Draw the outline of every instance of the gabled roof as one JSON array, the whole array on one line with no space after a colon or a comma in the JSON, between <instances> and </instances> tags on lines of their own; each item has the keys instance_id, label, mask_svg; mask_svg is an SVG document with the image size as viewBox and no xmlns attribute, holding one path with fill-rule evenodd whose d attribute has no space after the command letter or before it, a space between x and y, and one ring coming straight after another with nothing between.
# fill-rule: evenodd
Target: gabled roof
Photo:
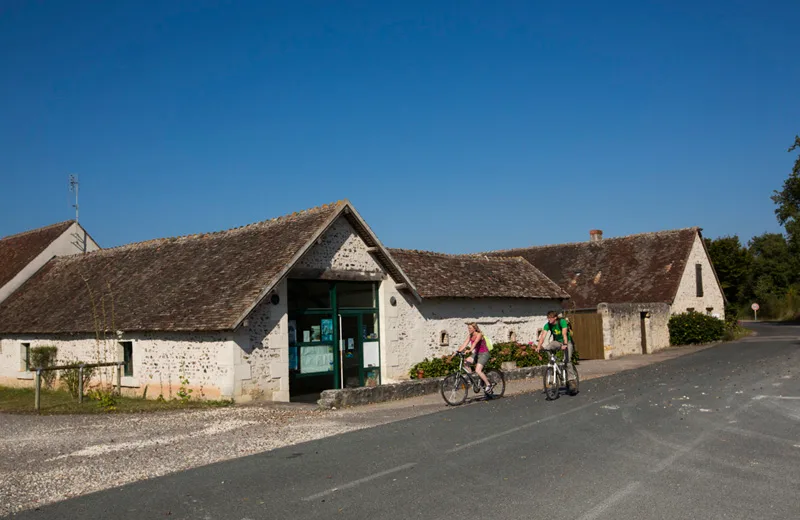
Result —
<instances>
[{"instance_id":1,"label":"gabled roof","mask_svg":"<svg viewBox=\"0 0 800 520\"><path fill-rule=\"evenodd\" d=\"M157 239L89 253L80 256L55 258L0 305L0 333L69 333L107 331L210 331L235 329L341 215L349 220L377 259L398 283L405 283L414 296L418 298L414 288L348 201L341 202L226 231L173 238Z\"/></svg>"},{"instance_id":2,"label":"gabled roof","mask_svg":"<svg viewBox=\"0 0 800 520\"><path fill-rule=\"evenodd\" d=\"M502 298L559 299L568 298L567 294L532 265L521 257L509 258L491 258L474 255L450 255L423 251L396 249L390 249L390 253L412 280L423 298L483 298L487 297Z\"/></svg>"},{"instance_id":3,"label":"gabled roof","mask_svg":"<svg viewBox=\"0 0 800 520\"><path fill-rule=\"evenodd\" d=\"M693 245L700 232L698 227L682 229L641 234L612 238L605 238L595 242L583 242L533 247L485 253L494 256L522 256L538 268L571 296L570 306L574 308L593 308L602 303L673 303Z\"/></svg>"},{"instance_id":4,"label":"gabled roof","mask_svg":"<svg viewBox=\"0 0 800 520\"><path fill-rule=\"evenodd\" d=\"M75 222L71 220L9 236L0 239L0 288L10 281L23 269L29 264Z\"/></svg>"}]
</instances>

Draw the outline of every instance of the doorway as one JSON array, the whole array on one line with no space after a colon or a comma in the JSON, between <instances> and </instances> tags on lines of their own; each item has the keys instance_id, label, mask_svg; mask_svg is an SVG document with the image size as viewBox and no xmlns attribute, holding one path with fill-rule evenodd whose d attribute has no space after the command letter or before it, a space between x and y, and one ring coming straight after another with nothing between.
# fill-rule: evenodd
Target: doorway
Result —
<instances>
[{"instance_id":1,"label":"doorway","mask_svg":"<svg viewBox=\"0 0 800 520\"><path fill-rule=\"evenodd\" d=\"M641 342L642 354L648 354L647 334L650 312L640 312L640 322Z\"/></svg>"},{"instance_id":2,"label":"doorway","mask_svg":"<svg viewBox=\"0 0 800 520\"><path fill-rule=\"evenodd\" d=\"M380 382L379 346L377 328L377 313L371 311L367 312L355 310L341 310L340 315L340 336L339 347L341 359L341 376L342 388L354 388L364 386L377 386Z\"/></svg>"},{"instance_id":3,"label":"doorway","mask_svg":"<svg viewBox=\"0 0 800 520\"><path fill-rule=\"evenodd\" d=\"M378 284L374 282L364 282L290 279L288 283L289 379L291 401L315 401L323 390L367 386L377 386L380 382L380 353L378 331Z\"/></svg>"}]
</instances>

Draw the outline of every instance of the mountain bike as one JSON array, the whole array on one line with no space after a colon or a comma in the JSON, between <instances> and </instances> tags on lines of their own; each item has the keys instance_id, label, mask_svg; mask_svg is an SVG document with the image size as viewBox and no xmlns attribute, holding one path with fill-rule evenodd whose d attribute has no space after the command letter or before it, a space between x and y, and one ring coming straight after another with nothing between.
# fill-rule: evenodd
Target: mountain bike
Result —
<instances>
[{"instance_id":1,"label":"mountain bike","mask_svg":"<svg viewBox=\"0 0 800 520\"><path fill-rule=\"evenodd\" d=\"M482 379L473 371L468 371L465 365L465 361L466 355L462 352L455 352L459 357L459 363L458 367L455 371L444 378L441 383L441 393L443 398L448 405L455 406L463 404L466 399L471 385L475 394L479 394L481 390L485 386ZM505 380L504 375L501 370L494 368L488 368L483 371L490 383L494 385L491 391L486 394L486 398L490 399L503 396L505 391Z\"/></svg>"},{"instance_id":2,"label":"mountain bike","mask_svg":"<svg viewBox=\"0 0 800 520\"><path fill-rule=\"evenodd\" d=\"M554 400L560 397L560 391L562 387L566 385L568 393L573 396L577 394L579 390L579 376L577 368L567 357L567 350L564 351L564 359L560 364L557 360L554 351L549 351L549 362L543 376L544 391L548 400ZM571 366L575 376L574 384L571 388L567 380L567 362Z\"/></svg>"}]
</instances>

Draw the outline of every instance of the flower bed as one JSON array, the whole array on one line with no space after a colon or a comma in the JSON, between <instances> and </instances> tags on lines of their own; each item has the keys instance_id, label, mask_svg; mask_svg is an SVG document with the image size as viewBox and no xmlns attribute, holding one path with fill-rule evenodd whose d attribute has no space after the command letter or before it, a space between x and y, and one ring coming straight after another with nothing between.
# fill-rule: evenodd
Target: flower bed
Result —
<instances>
[{"instance_id":1,"label":"flower bed","mask_svg":"<svg viewBox=\"0 0 800 520\"><path fill-rule=\"evenodd\" d=\"M547 351L537 352L534 343L526 343L509 342L507 343L495 343L488 366L494 368L500 368L503 362L516 362L516 367L528 367L548 364ZM412 379L418 379L443 376L457 370L459 359L451 354L429 359L427 358L411 367L409 374ZM578 363L577 347L573 353L572 361L576 366ZM559 361L563 359L563 353L559 352L555 355Z\"/></svg>"}]
</instances>

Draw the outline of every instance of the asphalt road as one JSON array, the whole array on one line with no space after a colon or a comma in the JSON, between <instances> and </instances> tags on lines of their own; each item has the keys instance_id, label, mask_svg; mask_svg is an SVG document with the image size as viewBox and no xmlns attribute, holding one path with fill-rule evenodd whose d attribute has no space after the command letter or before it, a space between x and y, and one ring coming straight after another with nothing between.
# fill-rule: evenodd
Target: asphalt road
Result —
<instances>
[{"instance_id":1,"label":"asphalt road","mask_svg":"<svg viewBox=\"0 0 800 520\"><path fill-rule=\"evenodd\" d=\"M473 517L491 519L775 519L800 519L800 326L755 325L760 335L612 376L584 382L579 395L548 402L538 393L474 403L437 413L191 470L65 501L16 515L20 518L51 519L306 519L329 518L388 519Z\"/></svg>"}]
</instances>

